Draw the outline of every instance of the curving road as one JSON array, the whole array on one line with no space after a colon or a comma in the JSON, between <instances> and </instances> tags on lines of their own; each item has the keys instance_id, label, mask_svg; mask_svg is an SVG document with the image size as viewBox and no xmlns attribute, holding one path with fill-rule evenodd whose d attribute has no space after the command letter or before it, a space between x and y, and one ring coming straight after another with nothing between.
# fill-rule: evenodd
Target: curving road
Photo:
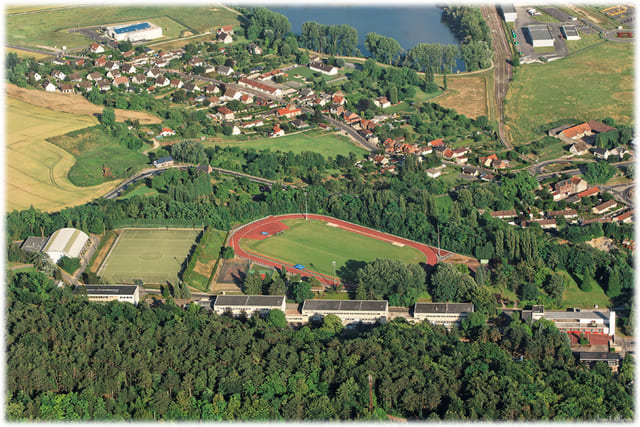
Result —
<instances>
[{"instance_id":1,"label":"curving road","mask_svg":"<svg viewBox=\"0 0 640 427\"><path fill-rule=\"evenodd\" d=\"M304 219L305 214L285 214L287 215L270 216L260 220L249 223L232 231L229 239L229 243L234 249L236 255L248 259L253 262L270 267L279 268L284 267L287 272L305 277L316 276L324 285L331 286L334 282L334 278L320 273L308 270L299 270L294 268L293 265L266 256L251 252L245 251L240 244L241 240L250 234L258 232L268 224L280 221L284 219ZM438 262L438 257L436 254L436 249L428 245L383 232L359 225L327 216L314 214L307 214L309 219L333 223L339 225L343 229L384 241L401 244L415 248L424 254L427 260L426 264L433 266ZM450 252L441 250L441 256L446 256Z\"/></svg>"}]
</instances>

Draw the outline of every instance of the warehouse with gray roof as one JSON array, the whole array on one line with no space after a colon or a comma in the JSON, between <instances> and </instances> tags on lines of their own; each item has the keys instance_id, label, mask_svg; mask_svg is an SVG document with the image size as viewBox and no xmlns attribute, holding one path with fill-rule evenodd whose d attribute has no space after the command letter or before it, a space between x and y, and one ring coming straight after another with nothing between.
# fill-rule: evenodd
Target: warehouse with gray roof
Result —
<instances>
[{"instance_id":1,"label":"warehouse with gray roof","mask_svg":"<svg viewBox=\"0 0 640 427\"><path fill-rule=\"evenodd\" d=\"M553 47L554 43L553 37L549 28L547 25L528 25L527 29L531 43L534 48L539 47Z\"/></svg>"}]
</instances>

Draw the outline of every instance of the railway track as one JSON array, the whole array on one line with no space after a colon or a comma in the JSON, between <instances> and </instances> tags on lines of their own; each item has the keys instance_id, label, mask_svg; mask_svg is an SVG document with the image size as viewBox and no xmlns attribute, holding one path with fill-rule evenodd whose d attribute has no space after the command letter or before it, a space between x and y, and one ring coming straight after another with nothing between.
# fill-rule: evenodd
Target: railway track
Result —
<instances>
[{"instance_id":1,"label":"railway track","mask_svg":"<svg viewBox=\"0 0 640 427\"><path fill-rule=\"evenodd\" d=\"M499 134L501 142L508 148L512 148L506 132L504 128L504 101L513 72L512 64L509 62L512 58L511 51L502 26L502 22L495 6L482 6L481 11L491 31L493 42L493 48L495 56L494 83L496 110L496 114L499 126Z\"/></svg>"}]
</instances>

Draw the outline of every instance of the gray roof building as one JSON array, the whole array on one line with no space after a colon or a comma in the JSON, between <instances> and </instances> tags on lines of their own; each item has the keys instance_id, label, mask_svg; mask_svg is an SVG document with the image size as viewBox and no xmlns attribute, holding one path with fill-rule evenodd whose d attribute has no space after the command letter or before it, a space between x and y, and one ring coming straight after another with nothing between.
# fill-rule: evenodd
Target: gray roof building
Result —
<instances>
[{"instance_id":1,"label":"gray roof building","mask_svg":"<svg viewBox=\"0 0 640 427\"><path fill-rule=\"evenodd\" d=\"M335 315L340 318L343 324L355 323L359 322L368 323L373 323L379 320L386 320L388 313L388 301L384 300L317 300L307 300L303 303L302 310L302 315L309 317L323 317L330 314Z\"/></svg>"},{"instance_id":2,"label":"gray roof building","mask_svg":"<svg viewBox=\"0 0 640 427\"><path fill-rule=\"evenodd\" d=\"M48 239L47 237L40 237L30 236L24 240L20 248L25 251L37 253L41 251L44 247Z\"/></svg>"},{"instance_id":3,"label":"gray roof building","mask_svg":"<svg viewBox=\"0 0 640 427\"><path fill-rule=\"evenodd\" d=\"M553 46L554 42L552 34L547 25L529 25L527 28L531 41L533 48L538 47Z\"/></svg>"},{"instance_id":4,"label":"gray roof building","mask_svg":"<svg viewBox=\"0 0 640 427\"><path fill-rule=\"evenodd\" d=\"M417 320L428 320L431 324L441 325L449 328L456 324L458 324L468 316L468 314L474 312L474 305L470 303L447 303L416 303L414 307L414 318Z\"/></svg>"},{"instance_id":5,"label":"gray roof building","mask_svg":"<svg viewBox=\"0 0 640 427\"><path fill-rule=\"evenodd\" d=\"M263 314L273 309L278 309L284 312L286 309L286 301L285 296L240 295L221 295L216 297L213 308L216 313L221 314L231 312L234 316L245 312L248 316L254 313Z\"/></svg>"}]
</instances>

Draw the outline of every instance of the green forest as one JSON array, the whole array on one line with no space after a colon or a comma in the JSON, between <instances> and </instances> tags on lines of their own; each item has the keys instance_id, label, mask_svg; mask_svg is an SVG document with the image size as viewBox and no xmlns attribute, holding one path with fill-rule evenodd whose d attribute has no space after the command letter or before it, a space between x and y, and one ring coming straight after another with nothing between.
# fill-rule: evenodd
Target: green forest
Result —
<instances>
[{"instance_id":1,"label":"green forest","mask_svg":"<svg viewBox=\"0 0 640 427\"><path fill-rule=\"evenodd\" d=\"M633 419L632 379L634 362L627 356L617 376L603 363L589 369L575 361L565 336L545 320L526 325L515 317L499 329L465 321L460 331L449 332L427 322L412 326L402 320L366 327L345 329L329 315L322 325L305 326L298 330L282 327L281 315L237 320L212 314L193 304L184 310L171 301L152 308L146 302L136 307L127 303L89 304L84 297L55 287L52 280L39 273L20 273L10 276L8 289L7 390L7 416L9 420L298 420L387 420L387 414L414 420L554 420Z\"/></svg>"}]
</instances>

